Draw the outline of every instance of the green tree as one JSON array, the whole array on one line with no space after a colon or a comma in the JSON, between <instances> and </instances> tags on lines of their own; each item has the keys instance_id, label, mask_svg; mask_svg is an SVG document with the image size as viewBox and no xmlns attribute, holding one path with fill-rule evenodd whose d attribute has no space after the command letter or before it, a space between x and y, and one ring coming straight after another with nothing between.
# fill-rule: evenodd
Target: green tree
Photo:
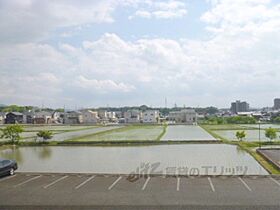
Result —
<instances>
[{"instance_id":1,"label":"green tree","mask_svg":"<svg viewBox=\"0 0 280 210\"><path fill-rule=\"evenodd\" d=\"M277 138L277 130L274 128L270 128L272 127L265 129L265 136L271 140L272 142L272 140Z\"/></svg>"},{"instance_id":2,"label":"green tree","mask_svg":"<svg viewBox=\"0 0 280 210\"><path fill-rule=\"evenodd\" d=\"M11 143L15 144L16 142L17 144L20 139L21 139L20 134L21 133L24 131L22 126L17 124L15 125L10 125L5 128L1 129L2 131L1 139L2 138L9 139Z\"/></svg>"},{"instance_id":3,"label":"green tree","mask_svg":"<svg viewBox=\"0 0 280 210\"><path fill-rule=\"evenodd\" d=\"M237 139L241 141L246 137L246 132L244 131L237 131L236 134Z\"/></svg>"},{"instance_id":4,"label":"green tree","mask_svg":"<svg viewBox=\"0 0 280 210\"><path fill-rule=\"evenodd\" d=\"M227 123L230 124L255 124L257 122L255 118L254 117L246 116L235 116L226 118L227 119Z\"/></svg>"},{"instance_id":5,"label":"green tree","mask_svg":"<svg viewBox=\"0 0 280 210\"><path fill-rule=\"evenodd\" d=\"M275 123L280 123L280 117L279 116L277 117L272 118L272 122Z\"/></svg>"},{"instance_id":6,"label":"green tree","mask_svg":"<svg viewBox=\"0 0 280 210\"><path fill-rule=\"evenodd\" d=\"M39 137L44 139L42 140L47 140L52 138L53 137L53 133L50 131L47 130L43 131L44 130L40 131L37 133L38 138Z\"/></svg>"}]
</instances>

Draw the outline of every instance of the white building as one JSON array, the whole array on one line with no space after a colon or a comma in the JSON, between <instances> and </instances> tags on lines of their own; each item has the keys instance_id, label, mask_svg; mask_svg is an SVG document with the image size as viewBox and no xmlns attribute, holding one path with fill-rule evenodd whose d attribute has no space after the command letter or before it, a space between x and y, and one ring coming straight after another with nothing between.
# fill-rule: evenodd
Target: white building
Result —
<instances>
[{"instance_id":1,"label":"white building","mask_svg":"<svg viewBox=\"0 0 280 210\"><path fill-rule=\"evenodd\" d=\"M197 120L197 113L192 109L183 109L185 110L178 111L174 111L169 113L168 120L177 123L195 124L196 124Z\"/></svg>"},{"instance_id":2,"label":"white building","mask_svg":"<svg viewBox=\"0 0 280 210\"><path fill-rule=\"evenodd\" d=\"M62 112L54 111L52 114L52 123L57 124L62 124L63 123L64 113Z\"/></svg>"},{"instance_id":3,"label":"white building","mask_svg":"<svg viewBox=\"0 0 280 210\"><path fill-rule=\"evenodd\" d=\"M129 110L126 112L124 112L124 115L125 123L140 123L142 120L142 112L138 110Z\"/></svg>"},{"instance_id":4,"label":"white building","mask_svg":"<svg viewBox=\"0 0 280 210\"><path fill-rule=\"evenodd\" d=\"M100 119L98 115L98 112L93 111L89 110L82 110L81 113L82 113L83 123L88 124L95 124L100 122Z\"/></svg>"},{"instance_id":5,"label":"white building","mask_svg":"<svg viewBox=\"0 0 280 210\"><path fill-rule=\"evenodd\" d=\"M158 123L159 119L160 115L159 117L159 111L157 110L147 110L143 112L143 123Z\"/></svg>"}]
</instances>

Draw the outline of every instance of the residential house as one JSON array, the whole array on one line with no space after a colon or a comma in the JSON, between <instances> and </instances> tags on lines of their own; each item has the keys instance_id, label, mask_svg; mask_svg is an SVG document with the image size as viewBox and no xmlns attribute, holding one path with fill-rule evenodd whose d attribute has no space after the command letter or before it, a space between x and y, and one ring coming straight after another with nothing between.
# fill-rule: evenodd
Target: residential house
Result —
<instances>
[{"instance_id":1,"label":"residential house","mask_svg":"<svg viewBox=\"0 0 280 210\"><path fill-rule=\"evenodd\" d=\"M0 112L0 124L4 124L5 122L5 118L6 114L4 112Z\"/></svg>"},{"instance_id":2,"label":"residential house","mask_svg":"<svg viewBox=\"0 0 280 210\"><path fill-rule=\"evenodd\" d=\"M98 112L89 110L83 110L81 111L83 119L83 123L88 124L95 124L100 122L100 119L98 115Z\"/></svg>"},{"instance_id":3,"label":"residential house","mask_svg":"<svg viewBox=\"0 0 280 210\"><path fill-rule=\"evenodd\" d=\"M118 118L123 118L124 116L122 111L115 111L115 117Z\"/></svg>"},{"instance_id":4,"label":"residential house","mask_svg":"<svg viewBox=\"0 0 280 210\"><path fill-rule=\"evenodd\" d=\"M10 112L6 114L5 124L6 122L6 124L10 124L23 123L23 114L18 112Z\"/></svg>"},{"instance_id":5,"label":"residential house","mask_svg":"<svg viewBox=\"0 0 280 210\"><path fill-rule=\"evenodd\" d=\"M159 121L159 111L157 110L147 110L143 112L143 123L158 123Z\"/></svg>"},{"instance_id":6,"label":"residential house","mask_svg":"<svg viewBox=\"0 0 280 210\"><path fill-rule=\"evenodd\" d=\"M52 122L52 114L49 112L43 111L39 111L41 112L36 112L34 117L33 122L35 124L51 124Z\"/></svg>"},{"instance_id":7,"label":"residential house","mask_svg":"<svg viewBox=\"0 0 280 210\"><path fill-rule=\"evenodd\" d=\"M142 112L138 110L129 110L125 112L124 113L125 123L141 123L142 121Z\"/></svg>"},{"instance_id":8,"label":"residential house","mask_svg":"<svg viewBox=\"0 0 280 210\"><path fill-rule=\"evenodd\" d=\"M106 110L98 110L98 117L100 118L100 122L103 123L105 123L109 122L108 113Z\"/></svg>"},{"instance_id":9,"label":"residential house","mask_svg":"<svg viewBox=\"0 0 280 210\"><path fill-rule=\"evenodd\" d=\"M111 122L117 122L118 120L116 116L115 112L107 112L107 117L110 123Z\"/></svg>"},{"instance_id":10,"label":"residential house","mask_svg":"<svg viewBox=\"0 0 280 210\"><path fill-rule=\"evenodd\" d=\"M194 109L184 109L180 111L174 111L169 113L168 120L177 123L192 124L196 124L197 122L197 114Z\"/></svg>"},{"instance_id":11,"label":"residential house","mask_svg":"<svg viewBox=\"0 0 280 210\"><path fill-rule=\"evenodd\" d=\"M29 111L25 111L23 114L23 123L28 124L33 124L33 120L35 116L35 112L31 110L27 110Z\"/></svg>"},{"instance_id":12,"label":"residential house","mask_svg":"<svg viewBox=\"0 0 280 210\"><path fill-rule=\"evenodd\" d=\"M64 123L67 124L79 124L83 123L83 117L81 112L77 111L68 111L70 112L66 112L64 115Z\"/></svg>"},{"instance_id":13,"label":"residential house","mask_svg":"<svg viewBox=\"0 0 280 210\"><path fill-rule=\"evenodd\" d=\"M55 110L52 114L52 123L57 124L62 124L63 122L64 117L64 113L56 111Z\"/></svg>"}]
</instances>

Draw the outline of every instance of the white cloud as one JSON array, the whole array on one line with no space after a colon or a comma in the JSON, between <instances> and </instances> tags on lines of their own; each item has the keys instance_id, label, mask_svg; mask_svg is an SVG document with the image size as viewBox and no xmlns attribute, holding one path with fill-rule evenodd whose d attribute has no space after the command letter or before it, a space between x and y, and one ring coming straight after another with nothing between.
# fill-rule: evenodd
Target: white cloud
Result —
<instances>
[{"instance_id":1,"label":"white cloud","mask_svg":"<svg viewBox=\"0 0 280 210\"><path fill-rule=\"evenodd\" d=\"M62 91L62 85L60 80L55 75L50 73L39 72L36 74L30 74L26 73L25 75L19 75L11 78L11 75L5 74L0 77L0 99L9 103L14 104L32 104L41 105L42 103L46 103L46 105L52 106L57 105L61 105L59 99L64 99L60 95Z\"/></svg>"},{"instance_id":2,"label":"white cloud","mask_svg":"<svg viewBox=\"0 0 280 210\"><path fill-rule=\"evenodd\" d=\"M75 26L83 27L89 24L98 23L110 23L114 21L112 14L118 6L124 5L132 5L137 0L108 0L96 1L86 0L82 1L70 0L62 0L58 1L52 0L11 0L7 1L1 1L0 12L0 43L13 43L33 41L40 41L46 38L50 33L55 31L57 28L68 27L77 27ZM64 32L61 36L69 36L69 33Z\"/></svg>"},{"instance_id":3,"label":"white cloud","mask_svg":"<svg viewBox=\"0 0 280 210\"><path fill-rule=\"evenodd\" d=\"M242 33L249 33L254 35L258 35L262 33L279 31L280 27L280 5L271 5L271 0L240 0L234 1L226 0L222 1L218 0L213 2L213 6L211 10L202 15L201 20L212 25L207 27L212 32L225 34L230 35L239 35Z\"/></svg>"},{"instance_id":4,"label":"white cloud","mask_svg":"<svg viewBox=\"0 0 280 210\"><path fill-rule=\"evenodd\" d=\"M41 104L42 98L51 98L52 103L60 102L79 103L90 106L95 105L90 103L92 97L99 106L108 101L114 105L150 103L163 104L164 97L171 98L178 103L186 103L190 105L206 105L210 103L218 106L226 100L230 101L234 98L246 98L250 101L261 95L264 100L271 100L279 91L278 82L280 78L280 69L279 46L269 44L272 40L278 44L280 36L264 37L254 44L243 45L247 42L247 38L238 44L231 39L220 35L206 41L183 40L179 41L167 39L143 39L132 42L127 42L115 34L106 33L99 40L83 42L83 47L77 47L67 44L61 44L57 50L48 45L28 44L9 50L0 50L0 66L2 75L0 86L0 99L4 100L23 101L24 97L36 104ZM5 86L12 84L15 80L17 85L5 92ZM13 72L17 72L16 79L12 76ZM31 95L37 95L32 99Z\"/></svg>"},{"instance_id":5,"label":"white cloud","mask_svg":"<svg viewBox=\"0 0 280 210\"><path fill-rule=\"evenodd\" d=\"M81 43L61 43L56 47L50 44L35 43L28 43L1 45L0 52L0 99L6 103L42 104L42 100L47 100L49 104L80 103L85 106L103 105L107 103L114 105L150 104L163 105L165 96L169 99L169 104L203 105L213 104L226 107L225 103L238 98L247 100L253 104L259 102L259 104L267 106L269 101L279 93L280 69L280 29L279 4L272 4L266 0L219 1L211 1L212 8L201 17L210 33L210 37L200 40L182 39L178 40L159 38L145 38L133 41L128 41L113 33L106 33L96 40L85 40ZM144 4L151 9L147 10L153 19L157 17L152 12L182 9L183 5L169 4L155 4L155 1L146 0ZM31 1L21 1L16 7L29 8L35 2ZM141 3L127 0L123 4L132 5L137 9ZM88 24L87 20L82 16L75 24ZM67 14L60 14L59 19L67 19ZM72 24L70 20L66 20L62 25Z\"/></svg>"},{"instance_id":6,"label":"white cloud","mask_svg":"<svg viewBox=\"0 0 280 210\"><path fill-rule=\"evenodd\" d=\"M80 75L75 83L77 86L83 88L88 90L86 91L98 91L99 93L118 92L131 92L131 91L136 88L132 85L128 84L121 83L123 82L117 83L111 80L101 80L91 79L85 78L85 77Z\"/></svg>"},{"instance_id":7,"label":"white cloud","mask_svg":"<svg viewBox=\"0 0 280 210\"><path fill-rule=\"evenodd\" d=\"M179 18L185 16L187 13L188 12L184 9L179 9L181 10L171 11L163 11L165 10L161 11L160 10L158 11L154 11L152 14L155 18L160 19L164 19Z\"/></svg>"},{"instance_id":8,"label":"white cloud","mask_svg":"<svg viewBox=\"0 0 280 210\"><path fill-rule=\"evenodd\" d=\"M142 4L144 5L143 8L139 5L140 9L137 10L134 14L129 17L129 19L130 19L138 18L136 17L151 19L149 18L164 19L169 19L180 18L184 17L187 13L186 7L185 3L181 1L170 0L168 1L144 1Z\"/></svg>"},{"instance_id":9,"label":"white cloud","mask_svg":"<svg viewBox=\"0 0 280 210\"><path fill-rule=\"evenodd\" d=\"M136 11L134 16L130 16L129 19L133 19L135 17L147 18L148 19L152 17L152 13L148 11L141 10L137 10L139 11Z\"/></svg>"}]
</instances>

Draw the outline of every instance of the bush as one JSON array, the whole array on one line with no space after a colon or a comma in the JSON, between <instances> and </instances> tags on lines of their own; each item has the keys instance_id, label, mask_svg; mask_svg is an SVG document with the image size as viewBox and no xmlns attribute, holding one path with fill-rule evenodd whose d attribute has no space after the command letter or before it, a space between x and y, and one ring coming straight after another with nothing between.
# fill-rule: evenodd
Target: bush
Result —
<instances>
[{"instance_id":1,"label":"bush","mask_svg":"<svg viewBox=\"0 0 280 210\"><path fill-rule=\"evenodd\" d=\"M17 125L10 125L5 128L1 129L2 133L1 138L9 139L11 143L16 144L14 143L18 143L20 139L21 139L20 134L21 133L24 131L22 126L15 124Z\"/></svg>"},{"instance_id":2,"label":"bush","mask_svg":"<svg viewBox=\"0 0 280 210\"><path fill-rule=\"evenodd\" d=\"M39 131L37 134L38 137L43 138L43 140L47 140L52 138L53 137L53 133L50 131Z\"/></svg>"},{"instance_id":3,"label":"bush","mask_svg":"<svg viewBox=\"0 0 280 210\"><path fill-rule=\"evenodd\" d=\"M255 118L254 117L244 116L233 116L235 117L230 117L226 118L226 120L228 124L255 124L257 122Z\"/></svg>"},{"instance_id":4,"label":"bush","mask_svg":"<svg viewBox=\"0 0 280 210\"><path fill-rule=\"evenodd\" d=\"M272 140L277 138L277 130L273 128L270 127L270 128L265 129L265 136L271 140L272 142Z\"/></svg>"}]
</instances>

